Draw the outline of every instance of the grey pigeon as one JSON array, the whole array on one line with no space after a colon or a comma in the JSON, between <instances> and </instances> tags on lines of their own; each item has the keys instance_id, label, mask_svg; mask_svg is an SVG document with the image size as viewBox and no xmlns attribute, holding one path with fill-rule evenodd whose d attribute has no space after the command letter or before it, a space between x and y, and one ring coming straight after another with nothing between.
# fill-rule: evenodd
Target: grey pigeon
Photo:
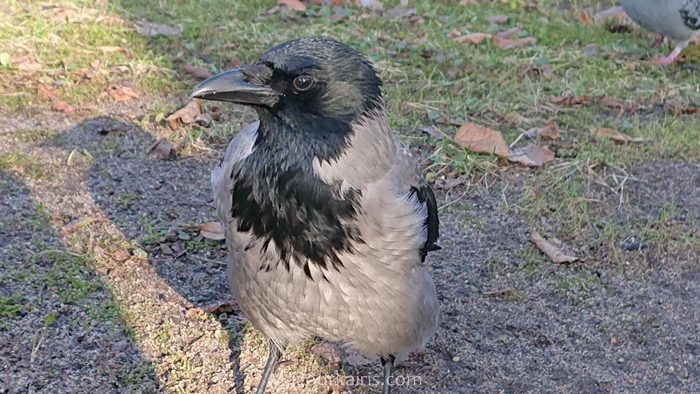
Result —
<instances>
[{"instance_id":1,"label":"grey pigeon","mask_svg":"<svg viewBox=\"0 0 700 394\"><path fill-rule=\"evenodd\" d=\"M646 29L672 39L676 41L676 47L668 56L656 58L656 62L663 65L669 65L677 59L681 52L697 34L700 27L700 0L620 0L620 4L625 13L635 22ZM608 15L614 14L617 10L614 8L604 12ZM657 46L663 41L657 40Z\"/></svg>"},{"instance_id":2,"label":"grey pigeon","mask_svg":"<svg viewBox=\"0 0 700 394\"><path fill-rule=\"evenodd\" d=\"M221 163L212 171L211 178L218 215L224 225L229 253L229 282L235 298L249 321L269 338L269 355L256 393L263 393L272 369L288 345L316 336L380 358L383 366L384 393L390 392L395 359L424 346L437 329L439 305L433 282L423 263L427 253L440 248L437 244L439 222L435 196L419 171L417 162L390 131L379 77L371 64L355 50L330 38L310 37L286 42L265 52L257 63L217 74L194 88L193 97L209 100L227 101L254 107L260 120L242 129L230 143Z\"/></svg>"}]
</instances>

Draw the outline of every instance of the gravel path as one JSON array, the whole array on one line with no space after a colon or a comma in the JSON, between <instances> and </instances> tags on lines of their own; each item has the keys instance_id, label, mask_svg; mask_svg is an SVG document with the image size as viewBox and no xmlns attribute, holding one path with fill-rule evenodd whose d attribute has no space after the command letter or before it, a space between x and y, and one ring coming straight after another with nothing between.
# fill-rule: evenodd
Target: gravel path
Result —
<instances>
[{"instance_id":1,"label":"gravel path","mask_svg":"<svg viewBox=\"0 0 700 394\"><path fill-rule=\"evenodd\" d=\"M223 244L201 238L193 226L215 218L209 193L208 172L218 158L217 152L164 161L149 158L144 152L156 137L126 117L87 119L58 119L49 114L33 114L25 119L0 119L9 128L0 132L0 155L20 152L30 158L18 168L0 170L0 307L0 393L177 392L200 393L250 392L257 382L266 354L262 339L237 312L209 314L202 307L232 302L226 286ZM488 188L481 185L460 186L440 196L443 204L471 191L441 212L443 251L432 254L427 263L433 273L442 303L442 321L438 332L425 351L407 360L398 371L405 384L395 390L400 393L505 392L649 393L653 392L700 393L700 272L698 250L627 252L630 270L606 264L605 255L597 261L561 266L545 262L529 241L528 224L515 210L529 173L506 172ZM622 209L617 210L618 195L600 189L595 193L603 203L596 215L633 221L656 215L666 201L675 200L681 208L670 216L680 227L685 217L700 217L700 167L680 163L649 163L629 170L639 181ZM381 372L376 364L338 367L300 348L292 349L269 383L270 393L378 392L378 386L366 383ZM691 226L687 236L698 237L700 229Z\"/></svg>"}]
</instances>

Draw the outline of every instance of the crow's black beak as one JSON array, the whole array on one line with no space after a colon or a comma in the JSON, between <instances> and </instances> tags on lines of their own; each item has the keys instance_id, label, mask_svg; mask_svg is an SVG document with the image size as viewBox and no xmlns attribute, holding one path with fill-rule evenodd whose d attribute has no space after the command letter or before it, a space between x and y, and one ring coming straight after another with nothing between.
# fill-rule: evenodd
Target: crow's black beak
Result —
<instances>
[{"instance_id":1,"label":"crow's black beak","mask_svg":"<svg viewBox=\"0 0 700 394\"><path fill-rule=\"evenodd\" d=\"M193 91L191 95L194 98L217 101L224 101L247 105L257 105L272 106L277 103L278 99L281 94L273 90L269 86L248 82L241 69L233 69L218 74L200 83Z\"/></svg>"}]
</instances>

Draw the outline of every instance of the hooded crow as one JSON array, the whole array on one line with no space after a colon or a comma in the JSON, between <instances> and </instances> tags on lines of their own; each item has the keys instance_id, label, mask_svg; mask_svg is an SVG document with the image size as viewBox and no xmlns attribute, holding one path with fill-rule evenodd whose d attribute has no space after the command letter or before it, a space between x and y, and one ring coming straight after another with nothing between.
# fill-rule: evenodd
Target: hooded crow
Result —
<instances>
[{"instance_id":1,"label":"hooded crow","mask_svg":"<svg viewBox=\"0 0 700 394\"><path fill-rule=\"evenodd\" d=\"M437 329L439 305L433 281L422 264L428 252L438 249L438 213L434 193L420 174L417 163L389 129L380 80L373 66L358 52L328 37L309 37L286 42L265 52L257 63L217 74L196 87L191 95L196 98L231 102L251 106L256 110L259 120L242 129L231 141L221 163L212 171L211 179L217 211L225 230L229 256L228 266L230 286L239 306L252 324L269 338L269 355L256 393L263 393L272 370L287 346L316 336L380 358L383 367L384 393L390 393L395 357L405 357L411 350L423 347Z\"/></svg>"}]
</instances>

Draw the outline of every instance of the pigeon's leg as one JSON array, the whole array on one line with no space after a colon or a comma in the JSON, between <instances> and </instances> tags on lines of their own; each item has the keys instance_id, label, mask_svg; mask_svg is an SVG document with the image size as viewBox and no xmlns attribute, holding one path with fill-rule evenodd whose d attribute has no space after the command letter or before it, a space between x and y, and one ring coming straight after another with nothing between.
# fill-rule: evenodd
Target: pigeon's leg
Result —
<instances>
[{"instance_id":1,"label":"pigeon's leg","mask_svg":"<svg viewBox=\"0 0 700 394\"><path fill-rule=\"evenodd\" d=\"M667 42L667 37L662 35L661 35L653 42L652 49L659 49L663 44Z\"/></svg>"},{"instance_id":2,"label":"pigeon's leg","mask_svg":"<svg viewBox=\"0 0 700 394\"><path fill-rule=\"evenodd\" d=\"M653 61L660 65L666 66L671 64L675 62L684 48L688 45L688 42L679 42L674 49L668 56L664 57L658 57Z\"/></svg>"},{"instance_id":3,"label":"pigeon's leg","mask_svg":"<svg viewBox=\"0 0 700 394\"><path fill-rule=\"evenodd\" d=\"M383 387L382 394L391 394L391 388L393 381L394 366L395 356L390 354L388 357L381 357L381 363L383 367Z\"/></svg>"},{"instance_id":4,"label":"pigeon's leg","mask_svg":"<svg viewBox=\"0 0 700 394\"><path fill-rule=\"evenodd\" d=\"M282 354L282 350L271 340L269 340L269 351L268 358L265 365L262 376L258 385L256 392L256 394L264 394L266 387L268 379L280 358Z\"/></svg>"}]
</instances>

